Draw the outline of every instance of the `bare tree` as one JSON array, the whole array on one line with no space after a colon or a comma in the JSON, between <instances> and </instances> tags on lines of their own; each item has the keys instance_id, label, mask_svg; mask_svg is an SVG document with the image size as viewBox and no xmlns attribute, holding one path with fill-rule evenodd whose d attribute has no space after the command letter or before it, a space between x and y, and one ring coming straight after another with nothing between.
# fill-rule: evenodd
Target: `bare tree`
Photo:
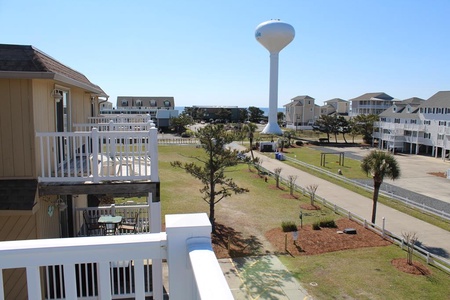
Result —
<instances>
[{"instance_id":1,"label":"bare tree","mask_svg":"<svg viewBox=\"0 0 450 300\"><path fill-rule=\"evenodd\" d=\"M402 236L406 244L407 248L407 263L410 265L414 264L413 263L414 246L417 242L418 241L418 237L416 233L414 232L402 232Z\"/></svg>"},{"instance_id":2,"label":"bare tree","mask_svg":"<svg viewBox=\"0 0 450 300\"><path fill-rule=\"evenodd\" d=\"M279 188L279 183L280 175L282 170L283 169L279 167L274 169L274 174L276 182L276 187Z\"/></svg>"},{"instance_id":3,"label":"bare tree","mask_svg":"<svg viewBox=\"0 0 450 300\"><path fill-rule=\"evenodd\" d=\"M289 175L288 178L288 183L290 191L290 195L293 196L294 190L295 182L297 178L297 176L295 175Z\"/></svg>"},{"instance_id":4,"label":"bare tree","mask_svg":"<svg viewBox=\"0 0 450 300\"><path fill-rule=\"evenodd\" d=\"M253 160L253 163L258 172L258 175L262 174L261 173L261 169L263 161L263 159L259 157L255 157Z\"/></svg>"},{"instance_id":5,"label":"bare tree","mask_svg":"<svg viewBox=\"0 0 450 300\"><path fill-rule=\"evenodd\" d=\"M312 184L306 187L307 192L308 191L310 199L310 204L314 206L314 202L317 189L318 188L318 184Z\"/></svg>"}]
</instances>

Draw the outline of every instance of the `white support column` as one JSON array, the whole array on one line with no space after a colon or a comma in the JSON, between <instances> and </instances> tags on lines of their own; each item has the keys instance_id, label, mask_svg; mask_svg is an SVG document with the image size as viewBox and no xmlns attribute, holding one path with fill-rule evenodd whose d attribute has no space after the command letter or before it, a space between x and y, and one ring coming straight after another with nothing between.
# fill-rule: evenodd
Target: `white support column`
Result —
<instances>
[{"instance_id":1,"label":"white support column","mask_svg":"<svg viewBox=\"0 0 450 300\"><path fill-rule=\"evenodd\" d=\"M187 241L191 237L202 238L200 237L210 238L211 230L211 225L207 216L205 213L200 213L196 214L166 215L167 250L167 256L169 271L169 275L170 299L182 299L186 300L197 299L198 294L194 279L193 271L189 259Z\"/></svg>"},{"instance_id":2,"label":"white support column","mask_svg":"<svg viewBox=\"0 0 450 300\"><path fill-rule=\"evenodd\" d=\"M152 277L153 295L154 299L163 299L163 284L162 259L152 259ZM153 198L150 192L147 199L149 206L149 215L148 213L150 219L149 224L151 233L157 233L161 232L161 206L160 202L152 202Z\"/></svg>"}]
</instances>

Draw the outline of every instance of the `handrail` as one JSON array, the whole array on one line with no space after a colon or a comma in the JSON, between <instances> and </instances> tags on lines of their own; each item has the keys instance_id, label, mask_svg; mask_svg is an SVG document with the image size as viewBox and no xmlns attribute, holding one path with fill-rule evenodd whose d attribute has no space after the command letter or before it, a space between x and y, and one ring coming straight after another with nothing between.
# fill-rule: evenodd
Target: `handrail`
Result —
<instances>
[{"instance_id":1,"label":"handrail","mask_svg":"<svg viewBox=\"0 0 450 300\"><path fill-rule=\"evenodd\" d=\"M112 236L29 240L0 242L0 300L5 298L4 282L9 285L10 276L2 271L8 269L17 272L23 272L18 268L25 268L24 275L18 280L27 286L28 299L33 300L44 298L49 299L121 299L125 298L144 299L148 297L163 300L162 260L167 260L170 299L176 300L213 299L234 299L212 249L211 238L211 225L206 213L200 214L188 214L166 215L166 232Z\"/></svg>"}]
</instances>

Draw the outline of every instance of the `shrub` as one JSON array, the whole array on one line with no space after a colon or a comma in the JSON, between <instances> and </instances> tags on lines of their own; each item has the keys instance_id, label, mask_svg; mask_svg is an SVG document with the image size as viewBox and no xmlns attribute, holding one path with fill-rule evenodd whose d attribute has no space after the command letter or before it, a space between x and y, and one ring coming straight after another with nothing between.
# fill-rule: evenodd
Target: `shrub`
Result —
<instances>
[{"instance_id":1,"label":"shrub","mask_svg":"<svg viewBox=\"0 0 450 300\"><path fill-rule=\"evenodd\" d=\"M330 219L324 219L319 222L319 226L323 228L336 228L337 226L334 220Z\"/></svg>"},{"instance_id":2,"label":"shrub","mask_svg":"<svg viewBox=\"0 0 450 300\"><path fill-rule=\"evenodd\" d=\"M302 146L303 144L303 142L301 141L297 141L294 143L298 146Z\"/></svg>"},{"instance_id":3,"label":"shrub","mask_svg":"<svg viewBox=\"0 0 450 300\"><path fill-rule=\"evenodd\" d=\"M320 222L318 221L314 222L312 225L312 229L315 230L320 230Z\"/></svg>"},{"instance_id":4,"label":"shrub","mask_svg":"<svg viewBox=\"0 0 450 300\"><path fill-rule=\"evenodd\" d=\"M288 221L283 221L281 225L282 226L282 230L283 232L287 232L298 231L297 226L295 223L296 222Z\"/></svg>"}]
</instances>

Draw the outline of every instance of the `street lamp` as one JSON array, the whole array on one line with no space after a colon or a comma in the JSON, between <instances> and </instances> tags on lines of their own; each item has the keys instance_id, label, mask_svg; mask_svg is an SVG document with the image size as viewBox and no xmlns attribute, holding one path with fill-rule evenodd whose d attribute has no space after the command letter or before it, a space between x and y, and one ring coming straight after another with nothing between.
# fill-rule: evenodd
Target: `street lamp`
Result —
<instances>
[{"instance_id":1,"label":"street lamp","mask_svg":"<svg viewBox=\"0 0 450 300\"><path fill-rule=\"evenodd\" d=\"M299 216L301 227L302 229L303 221L303 214L301 210Z\"/></svg>"}]
</instances>

